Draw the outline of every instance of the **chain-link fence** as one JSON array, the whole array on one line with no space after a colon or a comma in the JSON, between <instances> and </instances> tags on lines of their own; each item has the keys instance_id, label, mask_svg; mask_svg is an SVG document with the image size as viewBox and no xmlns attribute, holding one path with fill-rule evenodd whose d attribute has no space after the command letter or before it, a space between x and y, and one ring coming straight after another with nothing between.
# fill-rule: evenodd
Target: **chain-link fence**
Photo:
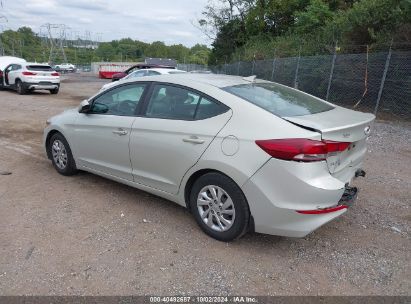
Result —
<instances>
[{"instance_id":1,"label":"chain-link fence","mask_svg":"<svg viewBox=\"0 0 411 304\"><path fill-rule=\"evenodd\" d=\"M177 69L179 69L185 71L204 71L208 70L208 67L204 65L196 64L179 64L181 63L177 64Z\"/></svg>"},{"instance_id":2,"label":"chain-link fence","mask_svg":"<svg viewBox=\"0 0 411 304\"><path fill-rule=\"evenodd\" d=\"M406 120L411 122L411 46L388 47L370 51L365 45L362 52L350 53L343 53L337 50L334 54L310 56L302 56L251 61L240 61L232 63L208 67L215 73L245 76L255 75L259 78L276 82L299 89L313 95L345 107L367 112L375 113L380 119ZM196 65L195 70L201 69ZM187 67L185 70L194 70Z\"/></svg>"}]
</instances>

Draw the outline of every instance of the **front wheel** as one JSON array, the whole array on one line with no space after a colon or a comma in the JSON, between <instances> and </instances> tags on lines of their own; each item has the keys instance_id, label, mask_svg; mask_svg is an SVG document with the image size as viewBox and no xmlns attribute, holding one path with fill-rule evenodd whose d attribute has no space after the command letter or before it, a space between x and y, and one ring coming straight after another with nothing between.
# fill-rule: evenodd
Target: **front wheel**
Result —
<instances>
[{"instance_id":1,"label":"front wheel","mask_svg":"<svg viewBox=\"0 0 411 304\"><path fill-rule=\"evenodd\" d=\"M63 175L68 176L76 174L78 170L77 170L73 156L70 148L68 143L64 137L64 136L59 133L55 133L50 139L48 148L49 150L49 155L51 155L53 165L58 172Z\"/></svg>"},{"instance_id":2,"label":"front wheel","mask_svg":"<svg viewBox=\"0 0 411 304\"><path fill-rule=\"evenodd\" d=\"M250 218L250 213L248 204L242 191L233 180L221 173L208 173L200 177L194 184L191 190L190 197L190 208L198 224L206 234L218 240L227 242L239 238L245 234L248 230Z\"/></svg>"},{"instance_id":3,"label":"front wheel","mask_svg":"<svg viewBox=\"0 0 411 304\"><path fill-rule=\"evenodd\" d=\"M16 83L16 90L19 95L23 95L27 93L25 86L23 82L19 80L17 80Z\"/></svg>"}]
</instances>

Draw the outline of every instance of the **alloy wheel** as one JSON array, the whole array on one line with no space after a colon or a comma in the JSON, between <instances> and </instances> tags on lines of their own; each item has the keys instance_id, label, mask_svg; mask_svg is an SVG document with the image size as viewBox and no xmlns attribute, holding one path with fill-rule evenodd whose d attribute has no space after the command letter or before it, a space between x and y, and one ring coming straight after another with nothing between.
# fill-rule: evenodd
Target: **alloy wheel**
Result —
<instances>
[{"instance_id":1,"label":"alloy wheel","mask_svg":"<svg viewBox=\"0 0 411 304\"><path fill-rule=\"evenodd\" d=\"M57 139L53 142L52 147L52 156L54 161L56 165L59 169L63 170L66 168L68 161L68 157L66 149L64 145L60 140Z\"/></svg>"},{"instance_id":2,"label":"alloy wheel","mask_svg":"<svg viewBox=\"0 0 411 304\"><path fill-rule=\"evenodd\" d=\"M233 224L235 219L235 209L234 204L231 198L225 190L220 187L213 185L208 185L203 187L199 193L197 200L197 205L198 211L202 221L210 228L215 231L221 232L229 230Z\"/></svg>"}]
</instances>

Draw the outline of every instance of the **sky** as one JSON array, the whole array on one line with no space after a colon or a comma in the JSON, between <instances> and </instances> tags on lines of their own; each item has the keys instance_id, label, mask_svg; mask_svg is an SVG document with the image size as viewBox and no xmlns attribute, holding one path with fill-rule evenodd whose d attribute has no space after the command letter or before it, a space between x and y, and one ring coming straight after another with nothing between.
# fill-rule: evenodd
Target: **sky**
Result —
<instances>
[{"instance_id":1,"label":"sky","mask_svg":"<svg viewBox=\"0 0 411 304\"><path fill-rule=\"evenodd\" d=\"M84 35L86 31L90 31L93 38L100 36L102 41L109 41L122 38L130 38L147 42L162 41L168 45L180 43L190 47L198 43L210 45L211 41L198 29L192 24L201 17L201 13L209 0L206 0L112 0L0 0L3 4L0 14L6 16L7 23L4 18L0 19L0 30L11 29L15 30L23 26L29 26L38 34L41 30L41 25L48 23L55 24L64 24L70 28L69 35L75 36L79 34Z\"/></svg>"}]
</instances>

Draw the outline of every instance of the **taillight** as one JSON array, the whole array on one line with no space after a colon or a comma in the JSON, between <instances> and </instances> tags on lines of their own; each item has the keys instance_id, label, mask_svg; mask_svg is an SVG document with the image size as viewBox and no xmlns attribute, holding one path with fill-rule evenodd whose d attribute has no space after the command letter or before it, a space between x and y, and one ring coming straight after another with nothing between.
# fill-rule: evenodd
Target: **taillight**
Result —
<instances>
[{"instance_id":1,"label":"taillight","mask_svg":"<svg viewBox=\"0 0 411 304\"><path fill-rule=\"evenodd\" d=\"M51 76L57 76L61 75L57 72L53 72L52 74L51 72Z\"/></svg>"},{"instance_id":2,"label":"taillight","mask_svg":"<svg viewBox=\"0 0 411 304\"><path fill-rule=\"evenodd\" d=\"M348 142L338 142L325 140L321 141L308 139L296 139L283 139L261 140L257 140L256 144L267 153L273 157L279 159L306 162L321 161L326 159L328 153L342 152L351 144Z\"/></svg>"},{"instance_id":3,"label":"taillight","mask_svg":"<svg viewBox=\"0 0 411 304\"><path fill-rule=\"evenodd\" d=\"M22 74L26 76L32 76L36 75L36 73L25 71L23 71Z\"/></svg>"}]
</instances>

